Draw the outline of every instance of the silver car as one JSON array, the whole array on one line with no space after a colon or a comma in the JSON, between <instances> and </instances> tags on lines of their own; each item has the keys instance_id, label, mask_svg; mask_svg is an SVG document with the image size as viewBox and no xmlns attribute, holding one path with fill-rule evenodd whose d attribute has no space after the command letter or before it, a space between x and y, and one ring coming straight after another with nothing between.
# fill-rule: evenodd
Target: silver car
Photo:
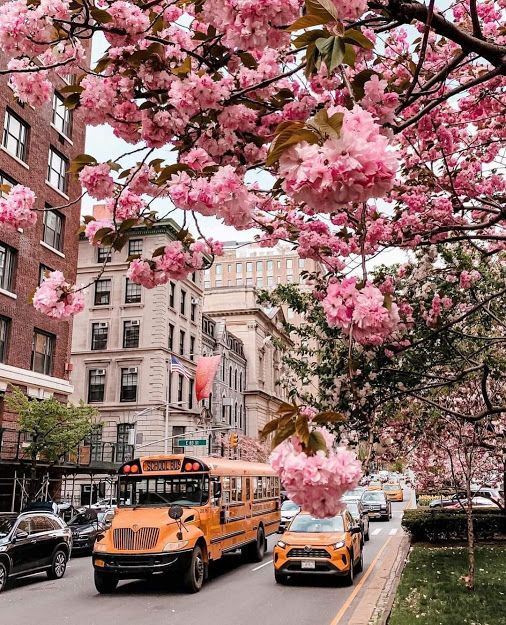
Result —
<instances>
[{"instance_id":1,"label":"silver car","mask_svg":"<svg viewBox=\"0 0 506 625\"><path fill-rule=\"evenodd\" d=\"M278 532L281 533L283 532L291 521L300 511L300 507L296 504L290 500L285 500L281 507L281 518Z\"/></svg>"}]
</instances>

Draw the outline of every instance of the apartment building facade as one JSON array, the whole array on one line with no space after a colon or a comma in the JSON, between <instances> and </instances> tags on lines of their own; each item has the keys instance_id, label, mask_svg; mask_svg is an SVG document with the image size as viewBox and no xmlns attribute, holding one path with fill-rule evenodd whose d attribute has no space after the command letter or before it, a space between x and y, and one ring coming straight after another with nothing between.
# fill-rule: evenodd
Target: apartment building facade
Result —
<instances>
[{"instance_id":1,"label":"apartment building facade","mask_svg":"<svg viewBox=\"0 0 506 625\"><path fill-rule=\"evenodd\" d=\"M265 424L272 419L282 401L286 400L286 392L281 383L283 375L282 348L291 346L290 339L283 327L285 321L284 314L281 308L268 309L258 304L254 287L245 285L210 289L205 291L204 310L205 314L216 322L217 326L223 324L229 333L242 343L244 355L247 363L244 390L244 433L256 438ZM230 375L230 364L225 360L224 368L220 373L221 379Z\"/></svg>"},{"instance_id":2,"label":"apartment building facade","mask_svg":"<svg viewBox=\"0 0 506 625\"><path fill-rule=\"evenodd\" d=\"M99 421L93 434L97 451L103 448L105 443L111 446L116 463L128 458L132 452L130 444L135 443L135 453L155 454L164 452L166 435L177 437L197 428L201 410L194 397L195 358L201 353L201 323L203 293L202 272L196 272L185 281L174 281L151 290L139 287L127 279L128 257L135 254L150 256L155 249L166 244L177 236L179 228L173 220L163 220L151 228L137 227L131 231L127 247L120 252L113 252L103 274L86 293L86 310L76 319L72 351L74 393L73 399L87 402L98 410ZM79 250L78 282L89 283L96 278L109 250L90 246L86 240L81 240ZM190 375L188 379L180 373L170 371L169 361L174 354ZM180 452L175 440L169 440L167 451Z\"/></svg>"},{"instance_id":3,"label":"apartment building facade","mask_svg":"<svg viewBox=\"0 0 506 625\"><path fill-rule=\"evenodd\" d=\"M5 76L0 76L0 119L3 126L0 142L0 185L6 185L0 191L4 198L10 187L19 184L32 188L36 195L36 208L40 210L37 223L30 228L16 230L5 226L0 226L0 510L9 509L11 502L7 502L9 485L23 455L17 430L17 416L8 411L4 399L11 385L19 386L28 396L39 399L53 397L65 401L72 392L69 376L72 325L70 321L57 321L37 312L30 302L31 296L47 270L61 270L71 283L76 279L78 242L76 234L80 219L80 186L76 178L68 174L69 164L74 157L84 151L85 129L78 111L69 111L64 107L61 91L67 84L66 78L51 74L54 90L51 102L35 109L16 100ZM1 58L0 65L5 66L7 59Z\"/></svg>"}]
</instances>

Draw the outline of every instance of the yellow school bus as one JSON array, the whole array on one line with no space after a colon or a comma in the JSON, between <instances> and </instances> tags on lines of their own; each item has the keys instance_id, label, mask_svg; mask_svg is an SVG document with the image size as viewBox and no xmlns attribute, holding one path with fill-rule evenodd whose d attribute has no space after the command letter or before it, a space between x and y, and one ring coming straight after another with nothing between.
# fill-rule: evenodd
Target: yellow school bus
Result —
<instances>
[{"instance_id":1,"label":"yellow school bus","mask_svg":"<svg viewBox=\"0 0 506 625\"><path fill-rule=\"evenodd\" d=\"M101 593L114 592L120 579L139 579L149 577L153 574L174 572L180 577L187 592L198 592L207 576L209 564L228 552L239 549L247 559L258 562L263 559L266 546L266 537L277 532L280 520L280 480L269 465L221 458L197 458L181 454L141 457L125 464L119 469L118 484L118 505L110 527L97 537L93 553L93 564L96 589Z\"/></svg>"}]
</instances>

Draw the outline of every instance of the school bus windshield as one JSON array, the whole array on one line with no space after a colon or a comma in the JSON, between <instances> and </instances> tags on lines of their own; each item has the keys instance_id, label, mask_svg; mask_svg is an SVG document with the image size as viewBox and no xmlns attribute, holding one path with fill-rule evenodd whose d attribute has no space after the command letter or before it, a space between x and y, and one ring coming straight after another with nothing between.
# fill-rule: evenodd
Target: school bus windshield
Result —
<instances>
[{"instance_id":1,"label":"school bus windshield","mask_svg":"<svg viewBox=\"0 0 506 625\"><path fill-rule=\"evenodd\" d=\"M136 506L164 506L174 504L185 506L198 506L207 503L209 496L209 479L207 475L174 475L170 476L161 476L146 478L142 476L136 477L131 476L119 478L119 498L120 506Z\"/></svg>"}]
</instances>

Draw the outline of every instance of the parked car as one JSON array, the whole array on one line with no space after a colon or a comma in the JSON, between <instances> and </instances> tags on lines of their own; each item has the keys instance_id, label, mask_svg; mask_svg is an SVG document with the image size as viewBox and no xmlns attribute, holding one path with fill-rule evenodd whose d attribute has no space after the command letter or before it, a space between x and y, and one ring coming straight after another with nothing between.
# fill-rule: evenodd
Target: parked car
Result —
<instances>
[{"instance_id":1,"label":"parked car","mask_svg":"<svg viewBox=\"0 0 506 625\"><path fill-rule=\"evenodd\" d=\"M363 504L359 501L351 501L347 503L347 508L356 523L360 526L362 535L362 543L365 541L369 541L369 515Z\"/></svg>"},{"instance_id":2,"label":"parked car","mask_svg":"<svg viewBox=\"0 0 506 625\"><path fill-rule=\"evenodd\" d=\"M5 590L8 580L45 571L49 579L59 579L64 575L72 547L72 535L71 530L60 517L52 513L37 511L32 511L19 514L0 514L0 591Z\"/></svg>"},{"instance_id":3,"label":"parked car","mask_svg":"<svg viewBox=\"0 0 506 625\"><path fill-rule=\"evenodd\" d=\"M393 501L402 502L404 499L403 490L400 483L387 483L383 485L383 489L389 501Z\"/></svg>"},{"instance_id":4,"label":"parked car","mask_svg":"<svg viewBox=\"0 0 506 625\"><path fill-rule=\"evenodd\" d=\"M382 485L381 481L377 480L379 481L370 481L367 488L368 488L369 491L378 491L382 490Z\"/></svg>"},{"instance_id":5,"label":"parked car","mask_svg":"<svg viewBox=\"0 0 506 625\"><path fill-rule=\"evenodd\" d=\"M367 491L362 495L361 502L371 518L378 518L388 520L392 518L391 505L390 501L388 500L384 491Z\"/></svg>"},{"instance_id":6,"label":"parked car","mask_svg":"<svg viewBox=\"0 0 506 625\"><path fill-rule=\"evenodd\" d=\"M104 511L113 508L117 507L117 498L104 498L106 499L101 499L94 503L89 506L83 506L78 509L78 512L82 513L91 508L97 511Z\"/></svg>"},{"instance_id":7,"label":"parked car","mask_svg":"<svg viewBox=\"0 0 506 625\"><path fill-rule=\"evenodd\" d=\"M485 497L473 497L471 501L472 501L472 509L500 509L500 506L494 502L490 499ZM455 500L451 505L445 506L445 510L461 510L467 507L468 503L468 498L464 498L459 500Z\"/></svg>"},{"instance_id":8,"label":"parked car","mask_svg":"<svg viewBox=\"0 0 506 625\"><path fill-rule=\"evenodd\" d=\"M281 508L281 518L279 526L278 533L282 533L286 528L290 522L300 511L300 507L289 499L287 499L282 503Z\"/></svg>"},{"instance_id":9,"label":"parked car","mask_svg":"<svg viewBox=\"0 0 506 625\"><path fill-rule=\"evenodd\" d=\"M110 527L114 513L113 509L97 512L93 509L79 513L73 517L68 524L72 531L73 543L72 552L92 552L97 535Z\"/></svg>"},{"instance_id":10,"label":"parked car","mask_svg":"<svg viewBox=\"0 0 506 625\"><path fill-rule=\"evenodd\" d=\"M429 507L445 507L452 506L460 500L466 498L466 491L461 491L447 497L438 498L433 500L429 503ZM501 494L498 489L482 487L477 490L472 489L473 497L482 497L491 500L497 504L503 505L503 500Z\"/></svg>"},{"instance_id":11,"label":"parked car","mask_svg":"<svg viewBox=\"0 0 506 625\"><path fill-rule=\"evenodd\" d=\"M355 523L350 513L346 510L332 518L322 519L316 518L304 511L294 517L287 530L274 548L274 568L276 583L285 583L288 577L309 574L333 575L344 578L349 584L353 584L355 572L360 572L363 568L363 562L362 541L360 527Z\"/></svg>"},{"instance_id":12,"label":"parked car","mask_svg":"<svg viewBox=\"0 0 506 625\"><path fill-rule=\"evenodd\" d=\"M364 486L359 486L346 492L342 498L346 502L355 502L360 500L363 494L368 489Z\"/></svg>"}]
</instances>

